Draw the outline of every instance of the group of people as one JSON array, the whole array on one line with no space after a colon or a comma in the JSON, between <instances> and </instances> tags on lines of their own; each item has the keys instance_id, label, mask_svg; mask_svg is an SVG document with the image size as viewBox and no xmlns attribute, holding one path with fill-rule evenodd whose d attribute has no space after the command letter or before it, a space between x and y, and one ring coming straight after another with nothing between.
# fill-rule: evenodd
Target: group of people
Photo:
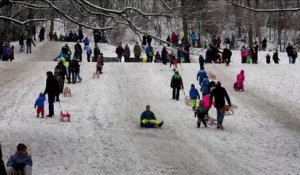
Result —
<instances>
[{"instance_id":1,"label":"group of people","mask_svg":"<svg viewBox=\"0 0 300 175\"><path fill-rule=\"evenodd\" d=\"M242 64L246 63L250 63L257 64L258 58L258 46L257 42L254 42L252 46L251 44L247 49L245 46L242 46L241 53L241 62Z\"/></svg>"}]
</instances>

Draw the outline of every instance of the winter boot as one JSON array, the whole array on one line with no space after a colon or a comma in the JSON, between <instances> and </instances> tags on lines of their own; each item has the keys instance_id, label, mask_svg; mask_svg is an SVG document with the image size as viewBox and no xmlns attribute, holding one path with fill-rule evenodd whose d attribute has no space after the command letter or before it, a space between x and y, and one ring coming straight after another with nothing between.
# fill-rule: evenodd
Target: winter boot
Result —
<instances>
[{"instance_id":1,"label":"winter boot","mask_svg":"<svg viewBox=\"0 0 300 175\"><path fill-rule=\"evenodd\" d=\"M164 123L164 121L161 121L158 126L159 126L160 129Z\"/></svg>"}]
</instances>

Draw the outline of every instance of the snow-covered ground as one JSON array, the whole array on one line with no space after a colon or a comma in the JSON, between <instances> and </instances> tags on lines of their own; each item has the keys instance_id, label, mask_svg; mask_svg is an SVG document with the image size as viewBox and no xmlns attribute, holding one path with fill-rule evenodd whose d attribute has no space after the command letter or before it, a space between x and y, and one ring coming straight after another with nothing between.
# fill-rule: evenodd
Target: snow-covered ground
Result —
<instances>
[{"instance_id":1,"label":"snow-covered ground","mask_svg":"<svg viewBox=\"0 0 300 175\"><path fill-rule=\"evenodd\" d=\"M239 52L233 52L233 63L229 66L214 64L206 65L206 69L214 73L229 93L232 103L238 106L233 116L226 116L224 124L225 130L221 131L214 127L202 128L196 128L196 120L190 107L185 105L182 93L179 101L172 101L171 96L170 80L172 75L172 70L166 65L150 63L105 63L103 75L98 79L93 79L92 75L95 70L95 63L87 63L85 57L81 67L82 84L69 85L73 94L72 98L61 96L61 104L63 111L68 111L72 114L71 123L63 123L59 121L60 106L55 102L55 117L42 119L35 117L34 103L39 93L44 91L46 78L46 71L53 70L57 63L51 61L58 53L63 43L46 42L45 44L38 44L38 49L34 48L32 55L16 54L16 61L10 62L0 62L0 136L5 162L14 151L17 144L22 142L28 145L34 161L33 174L52 175L129 174L180 174L184 175L189 174L300 174L300 114L300 103L298 99L300 94L299 64L293 65L288 65L285 53L279 54L283 64L265 64L264 52L259 58L259 65L240 64ZM139 117L147 104L151 105L152 110L160 120L165 120L165 125L160 129L140 129L139 124ZM192 82L198 86L196 75L199 67L197 63L181 64L178 69L183 78L186 94ZM243 68L246 74L245 92L235 92L232 88L236 75ZM113 47L101 44L100 48L105 56L115 56ZM214 108L209 114L216 116ZM48 106L46 101L46 109L48 113ZM71 48L75 47L70 43Z\"/></svg>"}]
</instances>

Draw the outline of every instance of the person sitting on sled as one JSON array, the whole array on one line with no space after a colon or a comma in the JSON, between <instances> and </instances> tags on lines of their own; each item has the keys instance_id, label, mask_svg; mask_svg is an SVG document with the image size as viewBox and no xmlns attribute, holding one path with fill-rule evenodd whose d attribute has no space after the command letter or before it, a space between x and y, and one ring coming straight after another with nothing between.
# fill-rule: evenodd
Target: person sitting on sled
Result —
<instances>
[{"instance_id":1,"label":"person sitting on sled","mask_svg":"<svg viewBox=\"0 0 300 175\"><path fill-rule=\"evenodd\" d=\"M159 122L156 119L155 114L151 111L150 110L150 105L146 105L146 111L143 112L140 117L140 126L143 127L160 127L162 126L164 122L163 121Z\"/></svg>"},{"instance_id":2,"label":"person sitting on sled","mask_svg":"<svg viewBox=\"0 0 300 175\"><path fill-rule=\"evenodd\" d=\"M237 76L237 80L235 84L234 82L234 88L237 92L237 90L242 90L243 92L244 88L244 81L245 79L244 70L241 70L239 74Z\"/></svg>"},{"instance_id":3,"label":"person sitting on sled","mask_svg":"<svg viewBox=\"0 0 300 175\"><path fill-rule=\"evenodd\" d=\"M26 145L22 143L21 143L17 145L17 150L15 154L10 156L10 157L7 163L7 174L10 175L14 174L16 170L17 171L22 171L24 175L32 175L32 159L30 155L28 155Z\"/></svg>"}]
</instances>

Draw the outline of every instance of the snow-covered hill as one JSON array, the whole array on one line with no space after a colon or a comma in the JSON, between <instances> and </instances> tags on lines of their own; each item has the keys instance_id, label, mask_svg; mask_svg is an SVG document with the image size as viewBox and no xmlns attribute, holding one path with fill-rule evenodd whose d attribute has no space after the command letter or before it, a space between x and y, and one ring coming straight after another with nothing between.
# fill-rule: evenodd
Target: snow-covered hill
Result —
<instances>
[{"instance_id":1,"label":"snow-covered hill","mask_svg":"<svg viewBox=\"0 0 300 175\"><path fill-rule=\"evenodd\" d=\"M31 56L16 54L16 62L0 62L0 138L5 162L13 152L17 144L22 142L28 145L34 161L33 174L55 175L126 174L196 174L296 174L300 172L300 135L299 97L300 91L299 64L294 65L282 64L277 65L271 64L244 65L240 64L239 52L233 52L233 63L229 66L213 64L206 65L206 69L214 73L229 93L232 103L239 107L233 116L226 116L224 124L225 130L221 131L214 127L202 128L196 128L196 120L190 107L184 105L184 98L182 93L179 101L172 101L170 83L172 71L167 65L148 63L105 63L103 75L98 79L93 79L92 75L95 70L95 63L81 62L81 75L83 79L82 83L69 86L73 93L72 97L61 97L61 104L63 111L68 111L72 114L71 123L63 123L59 121L60 104L55 103L55 117L42 119L35 117L34 102L40 92L44 92L46 76L46 71L54 69L56 62L51 61L58 53L63 43L52 43L48 42L38 48ZM140 129L139 124L139 116L147 104L151 105L152 110L160 120L165 120L165 125L160 129ZM197 63L179 65L178 69L183 78L186 94L192 82L200 89L195 77L199 67ZM246 71L245 92L235 92L232 88L236 75L242 68ZM101 51L106 52L107 56L115 56L113 47L100 46ZM214 109L209 113L215 117L216 113Z\"/></svg>"}]
</instances>

